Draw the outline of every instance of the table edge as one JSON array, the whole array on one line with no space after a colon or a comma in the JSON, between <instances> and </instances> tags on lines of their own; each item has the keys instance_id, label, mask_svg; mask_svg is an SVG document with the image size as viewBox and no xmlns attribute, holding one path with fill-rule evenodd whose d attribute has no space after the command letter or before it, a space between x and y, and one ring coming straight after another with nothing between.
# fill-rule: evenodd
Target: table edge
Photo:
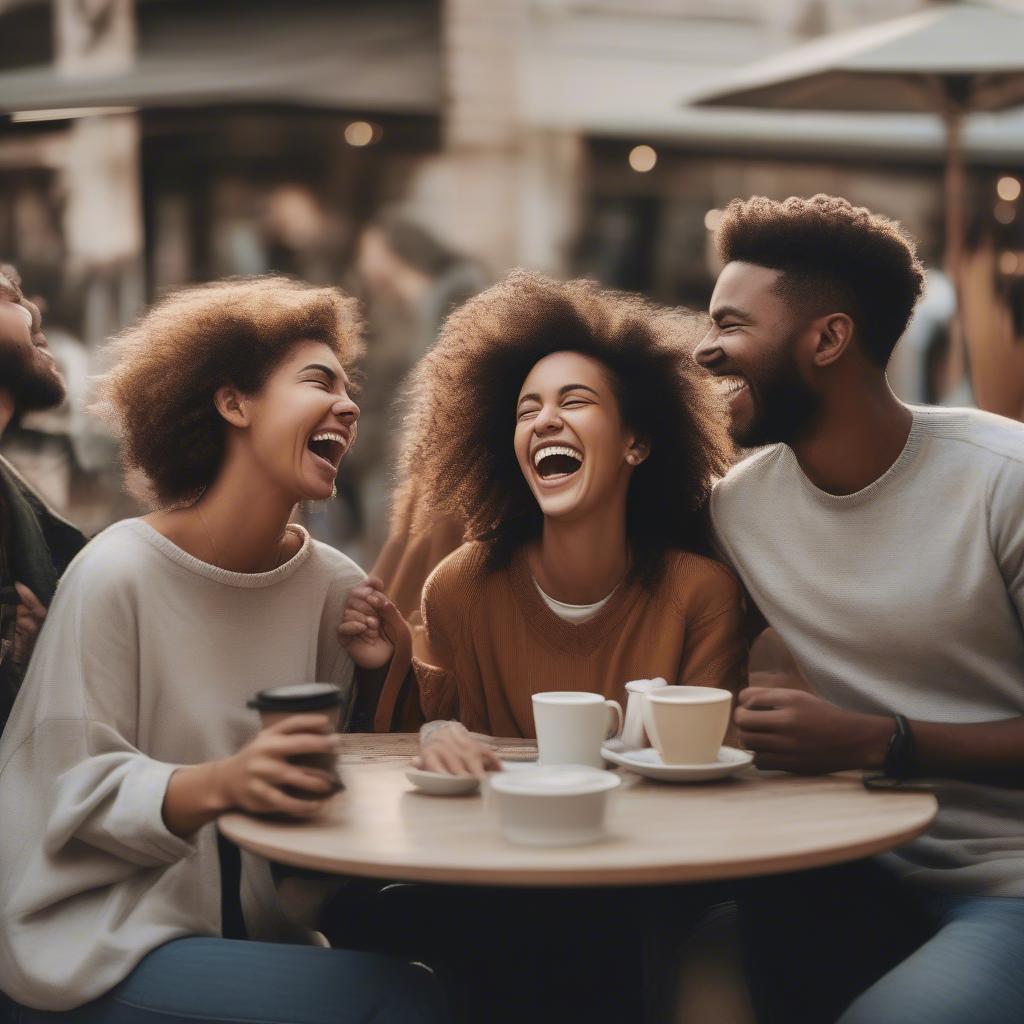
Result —
<instances>
[{"instance_id":1,"label":"table edge","mask_svg":"<svg viewBox=\"0 0 1024 1024\"><path fill-rule=\"evenodd\" d=\"M735 879L812 869L860 859L890 851L921 835L933 821L938 811L938 802L932 794L921 793L913 795L928 799L929 809L922 808L919 821L882 838L818 849L811 853L803 852L756 859L721 862L677 862L637 867L555 868L489 868L429 866L378 862L295 853L240 835L236 825L255 818L240 812L233 812L218 818L218 829L230 840L242 848L279 863L329 874L430 883L523 887L651 885Z\"/></svg>"}]
</instances>

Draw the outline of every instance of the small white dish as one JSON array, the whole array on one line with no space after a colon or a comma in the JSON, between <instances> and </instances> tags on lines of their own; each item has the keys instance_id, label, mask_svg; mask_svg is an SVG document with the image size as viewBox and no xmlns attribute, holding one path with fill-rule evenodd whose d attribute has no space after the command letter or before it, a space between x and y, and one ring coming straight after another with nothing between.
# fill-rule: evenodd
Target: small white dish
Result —
<instances>
[{"instance_id":1,"label":"small white dish","mask_svg":"<svg viewBox=\"0 0 1024 1024\"><path fill-rule=\"evenodd\" d=\"M674 782L702 782L724 778L738 773L753 762L753 753L726 746L719 748L717 760L711 764L691 765L664 764L655 748L646 748L628 751L618 750L606 745L602 749L603 756L609 761L646 777L661 781Z\"/></svg>"},{"instance_id":2,"label":"small white dish","mask_svg":"<svg viewBox=\"0 0 1024 1024\"><path fill-rule=\"evenodd\" d=\"M494 773L488 777L488 787L499 816L503 834L510 842L541 846L566 846L594 842L604 836L606 810L610 793L621 784L621 778L613 773L587 766L556 765L531 767L511 772Z\"/></svg>"},{"instance_id":3,"label":"small white dish","mask_svg":"<svg viewBox=\"0 0 1024 1024\"><path fill-rule=\"evenodd\" d=\"M479 789L480 781L476 776L468 775L456 775L413 768L408 768L405 773L407 779L419 790L432 796L462 796L474 793Z\"/></svg>"}]
</instances>

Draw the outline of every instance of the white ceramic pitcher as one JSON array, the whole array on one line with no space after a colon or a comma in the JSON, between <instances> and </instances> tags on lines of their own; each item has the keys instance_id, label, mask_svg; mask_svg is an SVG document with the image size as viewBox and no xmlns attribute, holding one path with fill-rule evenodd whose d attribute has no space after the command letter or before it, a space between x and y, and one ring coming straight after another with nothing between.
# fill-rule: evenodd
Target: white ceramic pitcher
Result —
<instances>
[{"instance_id":1,"label":"white ceramic pitcher","mask_svg":"<svg viewBox=\"0 0 1024 1024\"><path fill-rule=\"evenodd\" d=\"M628 695L623 727L620 739L622 749L627 750L641 749L646 745L643 715L644 694L654 688L668 685L665 679L659 677L654 679L644 679L629 681L624 685Z\"/></svg>"}]
</instances>

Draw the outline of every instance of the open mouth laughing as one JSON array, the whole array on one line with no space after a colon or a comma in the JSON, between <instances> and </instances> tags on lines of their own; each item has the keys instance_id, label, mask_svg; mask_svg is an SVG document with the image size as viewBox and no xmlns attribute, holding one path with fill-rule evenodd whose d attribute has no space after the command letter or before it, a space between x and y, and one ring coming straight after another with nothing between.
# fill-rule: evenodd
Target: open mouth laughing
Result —
<instances>
[{"instance_id":1,"label":"open mouth laughing","mask_svg":"<svg viewBox=\"0 0 1024 1024\"><path fill-rule=\"evenodd\" d=\"M349 438L346 433L330 430L332 431L318 431L311 436L307 443L307 447L313 456L336 473L349 445Z\"/></svg>"},{"instance_id":2,"label":"open mouth laughing","mask_svg":"<svg viewBox=\"0 0 1024 1024\"><path fill-rule=\"evenodd\" d=\"M583 454L577 448L563 444L542 444L532 454L533 466L539 478L544 481L554 483L569 479L583 466Z\"/></svg>"},{"instance_id":3,"label":"open mouth laughing","mask_svg":"<svg viewBox=\"0 0 1024 1024\"><path fill-rule=\"evenodd\" d=\"M742 376L733 374L716 376L716 382L720 392L725 398L730 399L735 395L747 387L747 381Z\"/></svg>"}]
</instances>

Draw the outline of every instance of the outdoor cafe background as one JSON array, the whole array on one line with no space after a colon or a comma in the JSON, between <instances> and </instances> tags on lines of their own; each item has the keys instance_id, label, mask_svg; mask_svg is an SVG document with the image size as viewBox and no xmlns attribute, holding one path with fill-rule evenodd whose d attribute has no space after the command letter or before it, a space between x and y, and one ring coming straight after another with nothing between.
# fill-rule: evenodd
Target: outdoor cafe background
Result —
<instances>
[{"instance_id":1,"label":"outdoor cafe background","mask_svg":"<svg viewBox=\"0 0 1024 1024\"><path fill-rule=\"evenodd\" d=\"M5 436L1 450L88 533L137 510L121 490L114 443L83 413L101 344L165 288L231 274L281 271L348 288L364 298L371 323L360 444L343 470L340 500L305 513L315 532L369 565L384 535L394 400L401 377L431 342L447 307L519 264L560 276L585 275L671 303L705 307L716 272L707 244L721 207L734 196L836 193L898 218L920 239L929 274L929 291L891 369L892 384L906 400L968 402L1017 419L1024 415L1024 112L975 117L966 126L965 244L962 297L972 379L964 379L948 342L955 291L944 273L943 130L937 117L688 107L686 103L756 62L812 41L929 9L923 0L380 0L371 3L248 0L0 0L0 256L20 266L28 292L45 300L47 335L72 384L68 408L33 417Z\"/></svg>"}]
</instances>

